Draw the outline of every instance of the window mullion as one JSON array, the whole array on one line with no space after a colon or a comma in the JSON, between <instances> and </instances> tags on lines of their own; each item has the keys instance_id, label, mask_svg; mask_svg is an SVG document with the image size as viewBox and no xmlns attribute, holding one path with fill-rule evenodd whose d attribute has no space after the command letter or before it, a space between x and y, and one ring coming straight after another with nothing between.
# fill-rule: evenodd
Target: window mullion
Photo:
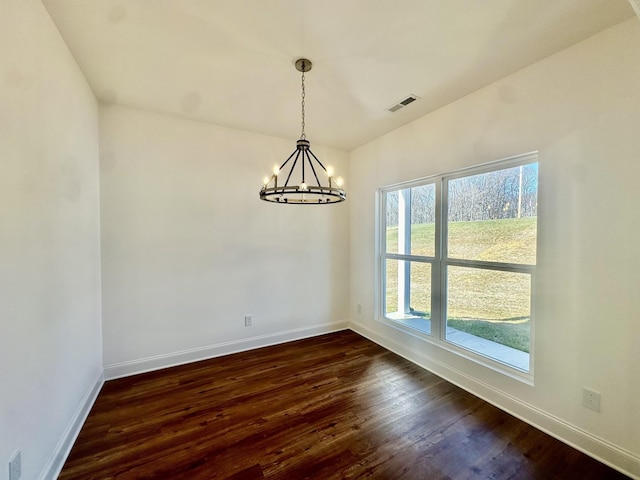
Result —
<instances>
[{"instance_id":1,"label":"window mullion","mask_svg":"<svg viewBox=\"0 0 640 480\"><path fill-rule=\"evenodd\" d=\"M431 333L436 338L442 339L444 335L446 321L444 308L446 295L446 283L444 275L444 267L443 263L444 255L444 235L446 235L446 226L443 221L444 198L444 189L442 176L435 183L436 190L435 201L435 260L433 264L432 279L432 304Z\"/></svg>"},{"instance_id":2,"label":"window mullion","mask_svg":"<svg viewBox=\"0 0 640 480\"><path fill-rule=\"evenodd\" d=\"M432 263L436 262L438 260L433 257L428 257L416 255L407 255L392 253L387 253L382 255L386 259L404 260L413 262Z\"/></svg>"},{"instance_id":3,"label":"window mullion","mask_svg":"<svg viewBox=\"0 0 640 480\"><path fill-rule=\"evenodd\" d=\"M399 191L398 218L398 254L411 255L411 189L404 189ZM404 261L398 261L398 311L404 314L408 314L410 310L410 300L411 266L410 262Z\"/></svg>"},{"instance_id":4,"label":"window mullion","mask_svg":"<svg viewBox=\"0 0 640 480\"><path fill-rule=\"evenodd\" d=\"M446 259L445 261L446 265L473 268L485 269L521 273L526 273L530 274L534 272L535 266L531 265L500 262L494 262L478 260L454 259Z\"/></svg>"}]
</instances>

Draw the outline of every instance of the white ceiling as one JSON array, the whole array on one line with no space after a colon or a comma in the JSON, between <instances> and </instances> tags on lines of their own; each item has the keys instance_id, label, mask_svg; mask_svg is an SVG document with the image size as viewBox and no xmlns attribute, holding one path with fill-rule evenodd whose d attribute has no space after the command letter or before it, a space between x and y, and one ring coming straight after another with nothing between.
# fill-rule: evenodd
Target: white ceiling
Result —
<instances>
[{"instance_id":1,"label":"white ceiling","mask_svg":"<svg viewBox=\"0 0 640 480\"><path fill-rule=\"evenodd\" d=\"M306 78L306 132L310 141L349 150L634 15L634 10L628 0L137 0L42 0L99 100L292 139L300 135L300 73L294 69L294 61L303 55L314 63ZM393 114L385 110L411 93L421 99Z\"/></svg>"}]
</instances>

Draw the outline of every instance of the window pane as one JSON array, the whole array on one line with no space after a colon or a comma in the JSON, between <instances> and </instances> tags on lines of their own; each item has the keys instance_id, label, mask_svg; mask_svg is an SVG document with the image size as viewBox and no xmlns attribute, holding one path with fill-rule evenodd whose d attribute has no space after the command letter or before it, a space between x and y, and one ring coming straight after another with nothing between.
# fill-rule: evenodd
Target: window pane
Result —
<instances>
[{"instance_id":1,"label":"window pane","mask_svg":"<svg viewBox=\"0 0 640 480\"><path fill-rule=\"evenodd\" d=\"M398 253L398 226L399 220L398 215L399 206L398 208L399 191L386 192L385 206L386 204L385 217L386 247L386 253Z\"/></svg>"},{"instance_id":2,"label":"window pane","mask_svg":"<svg viewBox=\"0 0 640 480\"><path fill-rule=\"evenodd\" d=\"M430 333L431 304L431 264L427 263L387 259L386 264L385 309L385 317L399 321L411 327L418 329L426 333Z\"/></svg>"},{"instance_id":3,"label":"window pane","mask_svg":"<svg viewBox=\"0 0 640 480\"><path fill-rule=\"evenodd\" d=\"M538 166L538 163L533 163L526 165L514 167L471 176L453 179L448 182L448 258L489 261L534 265L536 260Z\"/></svg>"},{"instance_id":4,"label":"window pane","mask_svg":"<svg viewBox=\"0 0 640 480\"><path fill-rule=\"evenodd\" d=\"M429 184L410 189L411 209L411 230L410 253L413 255L428 256L435 257L435 184Z\"/></svg>"},{"instance_id":5,"label":"window pane","mask_svg":"<svg viewBox=\"0 0 640 480\"><path fill-rule=\"evenodd\" d=\"M385 290L385 308L384 306L385 316L390 318L398 313L399 309L398 302L398 265L401 261L390 259L386 259Z\"/></svg>"},{"instance_id":6,"label":"window pane","mask_svg":"<svg viewBox=\"0 0 640 480\"><path fill-rule=\"evenodd\" d=\"M435 256L435 184L430 184L408 189L404 189L386 193L386 209L385 214L386 230L386 252L410 255Z\"/></svg>"},{"instance_id":7,"label":"window pane","mask_svg":"<svg viewBox=\"0 0 640 480\"><path fill-rule=\"evenodd\" d=\"M447 321L446 340L525 371L529 370L530 310L531 288L531 275L527 274L484 269L449 266L447 274Z\"/></svg>"},{"instance_id":8,"label":"window pane","mask_svg":"<svg viewBox=\"0 0 640 480\"><path fill-rule=\"evenodd\" d=\"M428 319L431 317L431 265L427 263L415 262L404 262L410 265L410 315Z\"/></svg>"}]
</instances>

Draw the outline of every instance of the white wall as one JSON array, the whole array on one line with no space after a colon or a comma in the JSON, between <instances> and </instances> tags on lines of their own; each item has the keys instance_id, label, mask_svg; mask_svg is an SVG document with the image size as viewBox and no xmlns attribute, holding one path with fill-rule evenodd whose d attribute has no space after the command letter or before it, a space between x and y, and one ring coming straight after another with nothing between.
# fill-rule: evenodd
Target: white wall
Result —
<instances>
[{"instance_id":1,"label":"white wall","mask_svg":"<svg viewBox=\"0 0 640 480\"><path fill-rule=\"evenodd\" d=\"M258 200L263 177L294 150L295 142L117 106L100 106L100 128L104 358L108 378L346 327L348 312L348 205L322 206L275 205ZM318 158L346 173L346 152L311 145ZM254 314L254 327L244 327L244 314Z\"/></svg>"},{"instance_id":2,"label":"white wall","mask_svg":"<svg viewBox=\"0 0 640 480\"><path fill-rule=\"evenodd\" d=\"M87 401L101 385L102 362L100 283L99 205L97 104L81 73L40 2L36 0L3 0L0 4L0 213L0 417L0 478L8 478L8 461L14 450L21 449L23 480L53 476L64 458L73 431L82 420Z\"/></svg>"},{"instance_id":3,"label":"white wall","mask_svg":"<svg viewBox=\"0 0 640 480\"><path fill-rule=\"evenodd\" d=\"M640 284L640 20L633 18L361 147L350 153L351 317L355 329L453 381L628 472L640 476L640 364L638 360L640 296L637 289ZM376 188L395 183L449 171L539 149L540 173L538 273L535 288L535 387L528 386L387 326L374 318L375 213L374 206ZM602 393L602 413L596 413L581 406L583 385ZM356 304L363 304L362 314L357 313Z\"/></svg>"}]
</instances>

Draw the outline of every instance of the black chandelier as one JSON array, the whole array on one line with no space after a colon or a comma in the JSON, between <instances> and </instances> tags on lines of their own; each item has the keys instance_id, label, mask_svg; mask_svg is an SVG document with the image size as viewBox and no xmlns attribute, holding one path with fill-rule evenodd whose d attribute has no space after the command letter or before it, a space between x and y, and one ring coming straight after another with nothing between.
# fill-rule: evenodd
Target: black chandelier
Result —
<instances>
[{"instance_id":1,"label":"black chandelier","mask_svg":"<svg viewBox=\"0 0 640 480\"><path fill-rule=\"evenodd\" d=\"M311 70L312 66L311 61L301 58L296 61L295 66L298 71L302 72L301 91L302 132L294 151L280 167L274 167L273 175L265 177L263 186L259 195L261 200L284 204L324 204L337 203L346 200L346 194L342 187L342 181L340 177L334 179L332 167L325 167L310 149L310 143L305 134L305 73ZM278 180L286 175L286 180L280 186ZM320 180L324 181L324 176L328 177L324 186ZM307 184L307 176L312 182ZM288 164L288 171L284 171Z\"/></svg>"}]
</instances>

